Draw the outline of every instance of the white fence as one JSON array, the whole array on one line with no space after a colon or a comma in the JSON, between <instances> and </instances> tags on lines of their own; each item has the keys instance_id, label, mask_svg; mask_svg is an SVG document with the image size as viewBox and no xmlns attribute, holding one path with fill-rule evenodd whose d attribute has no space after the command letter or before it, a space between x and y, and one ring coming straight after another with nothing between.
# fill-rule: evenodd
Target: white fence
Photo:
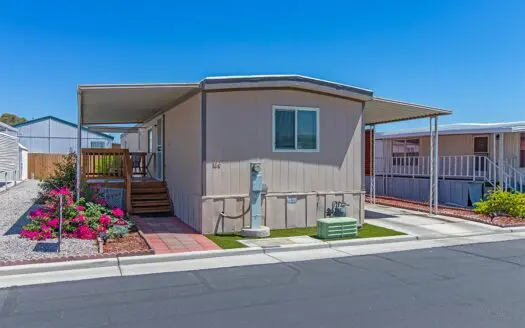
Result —
<instances>
[{"instance_id":1,"label":"white fence","mask_svg":"<svg viewBox=\"0 0 525 328\"><path fill-rule=\"evenodd\" d=\"M439 179L458 179L489 182L494 187L503 182L503 188L523 192L525 192L525 178L524 174L510 164L506 163L503 168L486 156L474 155L457 155L455 156L440 156L438 162L438 175ZM405 157L376 157L374 163L376 175L383 176L412 177L428 177L430 174L430 156L407 156Z\"/></svg>"}]
</instances>

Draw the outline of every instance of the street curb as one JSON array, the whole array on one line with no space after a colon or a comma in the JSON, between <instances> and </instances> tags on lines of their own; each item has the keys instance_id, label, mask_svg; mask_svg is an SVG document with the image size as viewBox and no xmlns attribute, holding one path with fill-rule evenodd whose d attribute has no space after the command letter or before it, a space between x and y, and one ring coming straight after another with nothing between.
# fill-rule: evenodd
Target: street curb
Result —
<instances>
[{"instance_id":1,"label":"street curb","mask_svg":"<svg viewBox=\"0 0 525 328\"><path fill-rule=\"evenodd\" d=\"M179 261L201 259L220 257L239 256L245 255L264 254L263 248L253 247L249 248L243 248L227 250L197 251L193 252L169 254L163 254L139 256L127 257L119 257L119 263L121 266L126 265L149 264Z\"/></svg>"},{"instance_id":2,"label":"street curb","mask_svg":"<svg viewBox=\"0 0 525 328\"><path fill-rule=\"evenodd\" d=\"M371 245L374 244L384 244L398 242L413 241L418 240L418 236L408 235L398 235L400 236L381 237L377 237L358 239L344 240L327 242L330 246L330 248L336 247L349 246Z\"/></svg>"},{"instance_id":3,"label":"street curb","mask_svg":"<svg viewBox=\"0 0 525 328\"><path fill-rule=\"evenodd\" d=\"M319 243L307 244L287 245L278 247L275 247L263 248L264 254L268 254L291 251L302 251L307 250L322 249L326 249L330 248L330 244L327 242L323 242Z\"/></svg>"},{"instance_id":4,"label":"street curb","mask_svg":"<svg viewBox=\"0 0 525 328\"><path fill-rule=\"evenodd\" d=\"M65 262L42 263L34 264L20 265L0 267L0 277L5 276L9 276L25 274L31 274L47 272L51 272L71 270L88 269L110 267L114 266L118 268L118 260L115 256L110 258L96 259Z\"/></svg>"}]
</instances>

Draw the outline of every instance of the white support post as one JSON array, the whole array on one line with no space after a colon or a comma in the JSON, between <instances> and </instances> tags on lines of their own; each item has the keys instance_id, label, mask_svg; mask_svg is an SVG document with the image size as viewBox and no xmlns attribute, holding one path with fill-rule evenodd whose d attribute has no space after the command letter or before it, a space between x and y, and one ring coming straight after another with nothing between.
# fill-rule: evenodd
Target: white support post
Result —
<instances>
[{"instance_id":1,"label":"white support post","mask_svg":"<svg viewBox=\"0 0 525 328\"><path fill-rule=\"evenodd\" d=\"M76 161L77 159L76 166L76 193L77 201L80 197L81 171L81 160L82 154L81 156L82 138L82 99L80 91L77 94L78 117L77 134L77 156Z\"/></svg>"},{"instance_id":2,"label":"white support post","mask_svg":"<svg viewBox=\"0 0 525 328\"><path fill-rule=\"evenodd\" d=\"M500 188L502 188L506 190L505 182L504 165L504 133L500 133L499 136L499 158L498 162L499 170L499 174Z\"/></svg>"},{"instance_id":3,"label":"white support post","mask_svg":"<svg viewBox=\"0 0 525 328\"><path fill-rule=\"evenodd\" d=\"M497 164L496 166L497 160L496 150L497 148L497 135L495 132L493 135L492 160L493 158L493 176L492 181L493 179L493 185L496 186L497 184L498 179L497 176L498 172L497 171Z\"/></svg>"},{"instance_id":4,"label":"white support post","mask_svg":"<svg viewBox=\"0 0 525 328\"><path fill-rule=\"evenodd\" d=\"M373 204L376 204L376 173L375 166L376 168L375 161L375 124L371 126L371 146L370 150L371 158L371 166L373 181L373 187L372 200Z\"/></svg>"},{"instance_id":5,"label":"white support post","mask_svg":"<svg viewBox=\"0 0 525 328\"><path fill-rule=\"evenodd\" d=\"M435 116L434 121L434 131L435 145L434 149L435 155L435 174L434 195L434 210L435 214L438 214L438 188L439 180L438 182L439 174L439 137L438 120L438 116Z\"/></svg>"},{"instance_id":6,"label":"white support post","mask_svg":"<svg viewBox=\"0 0 525 328\"><path fill-rule=\"evenodd\" d=\"M429 167L430 171L429 178L429 188L430 186L429 195L429 213L432 214L433 212L433 202L434 196L433 198L434 190L433 186L434 180L434 146L433 133L432 116L429 120L429 124L430 124L429 128L430 140L430 146Z\"/></svg>"}]
</instances>

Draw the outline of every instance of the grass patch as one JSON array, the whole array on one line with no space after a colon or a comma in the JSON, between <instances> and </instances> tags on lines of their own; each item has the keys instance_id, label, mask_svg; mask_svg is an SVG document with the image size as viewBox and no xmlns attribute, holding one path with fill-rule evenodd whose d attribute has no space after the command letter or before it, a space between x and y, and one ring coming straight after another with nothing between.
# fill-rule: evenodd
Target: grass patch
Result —
<instances>
[{"instance_id":1,"label":"grass patch","mask_svg":"<svg viewBox=\"0 0 525 328\"><path fill-rule=\"evenodd\" d=\"M356 237L350 237L331 239L326 241L353 239L377 237L382 237L403 235L403 233L385 228L365 223L359 231L359 235ZM237 241L250 238L243 237L236 233L229 233L219 235L209 234L205 236L219 246L224 249L243 248L248 247ZM301 236L307 235L316 238L317 228L315 227L310 227L306 228L299 228L281 229L271 230L271 234L270 238L284 237Z\"/></svg>"}]
</instances>

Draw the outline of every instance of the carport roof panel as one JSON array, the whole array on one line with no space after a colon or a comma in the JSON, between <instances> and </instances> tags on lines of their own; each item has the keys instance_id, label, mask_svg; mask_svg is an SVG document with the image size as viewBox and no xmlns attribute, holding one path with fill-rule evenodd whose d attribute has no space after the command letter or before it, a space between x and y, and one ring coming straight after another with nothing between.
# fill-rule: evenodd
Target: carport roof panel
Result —
<instances>
[{"instance_id":1,"label":"carport roof panel","mask_svg":"<svg viewBox=\"0 0 525 328\"><path fill-rule=\"evenodd\" d=\"M377 124L394 122L414 119L434 116L447 115L453 113L449 110L404 102L376 97L372 100L365 103L365 124Z\"/></svg>"},{"instance_id":2,"label":"carport roof panel","mask_svg":"<svg viewBox=\"0 0 525 328\"><path fill-rule=\"evenodd\" d=\"M82 124L112 124L143 123L165 109L172 107L182 98L191 93L199 91L199 83L180 83L178 84L144 84L122 85L80 85L78 88L82 109Z\"/></svg>"}]
</instances>

